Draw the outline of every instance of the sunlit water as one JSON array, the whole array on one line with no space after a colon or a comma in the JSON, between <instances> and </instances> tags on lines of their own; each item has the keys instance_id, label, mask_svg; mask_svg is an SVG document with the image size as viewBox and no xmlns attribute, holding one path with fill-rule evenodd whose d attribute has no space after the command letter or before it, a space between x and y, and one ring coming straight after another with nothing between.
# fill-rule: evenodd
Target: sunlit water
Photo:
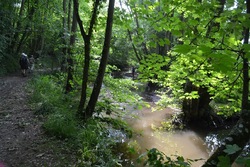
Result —
<instances>
[{"instance_id":1,"label":"sunlit water","mask_svg":"<svg viewBox=\"0 0 250 167\"><path fill-rule=\"evenodd\" d=\"M154 130L154 127L159 127L162 121L169 118L169 116L173 114L174 110L170 109L160 110L162 111L156 111L152 112L150 108L146 109L133 111L135 112L131 113L137 115L137 118L131 118L125 119L133 128L137 133L137 135L134 135L130 141L136 141L139 146L144 153L147 149L156 148L161 151L165 154L169 156L174 155L179 155L185 158L193 159L202 159L192 164L193 167L197 167L202 165L209 155L209 151L202 137L193 131L189 130L171 132Z\"/></svg>"},{"instance_id":2,"label":"sunlit water","mask_svg":"<svg viewBox=\"0 0 250 167\"><path fill-rule=\"evenodd\" d=\"M199 160L192 163L191 167L198 167L202 166L209 157L217 148L220 144L220 141L227 132L219 132L223 136L218 136L218 133L213 133L207 134L203 133L202 135L194 131L190 130L170 131L162 130L160 131L155 129L160 126L162 122L170 118L175 112L179 111L171 108L167 108L163 110L160 110L152 112L152 108L145 108L141 110L136 109L125 105L121 111L126 112L125 120L132 128L135 132L132 138L128 140L127 136L123 132L119 131L109 133L117 137L118 142L123 143L127 143L137 147L139 154L143 154L148 150L152 148L156 148L162 152L166 155L170 157L174 155L182 156L186 159ZM155 96L149 96L149 100L152 104L159 99ZM234 164L233 167L240 167ZM134 165L138 167L141 165ZM130 166L129 164L126 166Z\"/></svg>"}]
</instances>

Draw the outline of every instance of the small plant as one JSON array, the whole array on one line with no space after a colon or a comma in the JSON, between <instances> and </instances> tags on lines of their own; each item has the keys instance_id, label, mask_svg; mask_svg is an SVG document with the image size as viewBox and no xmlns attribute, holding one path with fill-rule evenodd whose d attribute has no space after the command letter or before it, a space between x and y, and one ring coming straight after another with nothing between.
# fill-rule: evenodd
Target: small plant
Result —
<instances>
[{"instance_id":1,"label":"small plant","mask_svg":"<svg viewBox=\"0 0 250 167\"><path fill-rule=\"evenodd\" d=\"M80 147L79 152L79 157L78 166L81 167L101 166L105 167L114 166L121 166L120 164L121 160L119 160L117 156L113 154L112 149L112 148L116 146L116 142L113 138L109 137L109 133L107 129L105 128L105 124L94 119L90 119L80 131L77 138Z\"/></svg>"},{"instance_id":2,"label":"small plant","mask_svg":"<svg viewBox=\"0 0 250 167\"><path fill-rule=\"evenodd\" d=\"M44 124L43 126L49 134L55 135L56 136L60 138L66 138L75 137L77 133L77 124L76 120L71 112L60 111L56 111L55 113L49 115L48 119L47 120Z\"/></svg>"},{"instance_id":3,"label":"small plant","mask_svg":"<svg viewBox=\"0 0 250 167\"><path fill-rule=\"evenodd\" d=\"M154 167L191 167L192 162L198 161L201 159L193 160L189 159L185 160L182 156L178 156L176 155L172 157L170 157L166 155L162 152L155 148L151 148L153 149L148 150L148 152L140 156L139 160L146 156L147 156L147 160L144 163L144 165L146 165Z\"/></svg>"},{"instance_id":4,"label":"small plant","mask_svg":"<svg viewBox=\"0 0 250 167\"><path fill-rule=\"evenodd\" d=\"M222 156L218 157L219 161L220 162L216 165L219 167L229 166L231 165L230 163L230 159L228 155L234 154L235 153L241 150L241 149L238 145L234 144L232 145L226 145L226 149L222 150L227 154L226 156ZM250 167L250 158L248 157L244 157L240 156L235 162L239 165L241 166Z\"/></svg>"}]
</instances>

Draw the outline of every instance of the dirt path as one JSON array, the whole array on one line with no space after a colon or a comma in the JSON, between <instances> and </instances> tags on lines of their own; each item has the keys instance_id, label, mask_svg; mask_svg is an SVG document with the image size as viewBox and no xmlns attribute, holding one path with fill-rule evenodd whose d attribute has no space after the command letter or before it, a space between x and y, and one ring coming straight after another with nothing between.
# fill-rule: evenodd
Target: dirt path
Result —
<instances>
[{"instance_id":1,"label":"dirt path","mask_svg":"<svg viewBox=\"0 0 250 167\"><path fill-rule=\"evenodd\" d=\"M0 78L0 167L2 167L1 163L6 167L40 167L47 166L45 167L68 166L73 166L74 162L74 157L72 153L65 148L67 148L64 142L56 140L47 136L41 127L43 121L33 114L32 108L27 104L28 96L23 87L25 87L30 76L26 77L22 77L17 74L12 76L4 77Z\"/></svg>"}]
</instances>

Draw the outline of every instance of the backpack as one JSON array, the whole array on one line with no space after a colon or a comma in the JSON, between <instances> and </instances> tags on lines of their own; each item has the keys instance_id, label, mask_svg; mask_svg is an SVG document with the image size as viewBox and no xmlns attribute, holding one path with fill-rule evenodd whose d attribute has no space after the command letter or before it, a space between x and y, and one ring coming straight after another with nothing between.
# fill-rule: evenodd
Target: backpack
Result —
<instances>
[{"instance_id":1,"label":"backpack","mask_svg":"<svg viewBox=\"0 0 250 167\"><path fill-rule=\"evenodd\" d=\"M24 66L28 64L27 56L22 56L20 62L20 64Z\"/></svg>"}]
</instances>

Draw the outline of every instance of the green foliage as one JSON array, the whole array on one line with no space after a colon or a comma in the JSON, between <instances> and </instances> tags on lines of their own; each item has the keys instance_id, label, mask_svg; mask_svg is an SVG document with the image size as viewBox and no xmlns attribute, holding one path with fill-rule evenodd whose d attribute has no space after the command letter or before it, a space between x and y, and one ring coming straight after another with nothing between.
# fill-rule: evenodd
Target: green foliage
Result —
<instances>
[{"instance_id":1,"label":"green foliage","mask_svg":"<svg viewBox=\"0 0 250 167\"><path fill-rule=\"evenodd\" d=\"M31 95L30 101L36 109L35 113L41 115L47 116L47 120L43 125L46 130L49 134L57 136L61 138L75 137L77 130L77 124L75 116L75 112L72 111L72 106L74 102L66 98L62 91L61 85L57 84L58 78L54 76L42 76L32 80L29 88L32 93L32 97Z\"/></svg>"},{"instance_id":2,"label":"green foliage","mask_svg":"<svg viewBox=\"0 0 250 167\"><path fill-rule=\"evenodd\" d=\"M164 105L175 102L180 103L184 99L194 99L199 98L197 92L192 92L188 93L184 92L184 86L187 80L191 81L197 88L202 87L208 88L209 93L212 99L217 103L219 107L217 111L221 114L229 116L240 110L241 97L240 97L242 81L238 79L240 75L238 72L242 67L240 56L242 49L247 53L249 52L249 47L241 43L243 27L246 23L247 17L243 10L244 3L240 2L236 8L228 8L233 4L227 1L224 10L221 14L215 17L218 6L217 2L204 1L200 2L194 0L183 2L172 0L167 0L163 2L145 1L142 4L136 1L130 2L131 9L137 12L138 23L144 27L144 32L147 32L142 41L146 43L151 52L140 64L140 79L158 84L171 90L171 98L163 98L168 101L166 101ZM158 48L157 42L159 46L174 46L166 53L160 54L156 56L157 50L151 48ZM172 36L166 36L170 43L164 41L164 33ZM169 93L163 90L162 95L165 97L169 96ZM235 23L236 19L243 23ZM161 36L156 36L157 33L162 34ZM142 38L140 33L137 38ZM174 98L176 100L169 100Z\"/></svg>"},{"instance_id":3,"label":"green foliage","mask_svg":"<svg viewBox=\"0 0 250 167\"><path fill-rule=\"evenodd\" d=\"M17 58L9 54L4 53L3 57L1 59L1 55L0 58L0 63L2 64L0 68L1 68L0 71L1 69L0 76L2 72L3 75L4 74L8 73L12 73L20 69L19 64L19 58Z\"/></svg>"},{"instance_id":4,"label":"green foliage","mask_svg":"<svg viewBox=\"0 0 250 167\"><path fill-rule=\"evenodd\" d=\"M0 75L2 75L6 73L15 71L17 69L18 65L15 55L11 55L11 53L8 49L8 46L11 41L11 36L10 34L14 33L13 25L12 24L12 20L14 20L17 15L16 11L14 10L17 10L13 7L16 2L15 0L11 0L7 2L1 2L0 9L0 54Z\"/></svg>"},{"instance_id":5,"label":"green foliage","mask_svg":"<svg viewBox=\"0 0 250 167\"><path fill-rule=\"evenodd\" d=\"M78 133L78 139L80 142L81 146L79 151L80 157L79 163L78 166L83 166L81 167L90 166L119 166L120 163L118 159L113 155L112 150L112 146L113 148L116 144L114 140L108 137L109 134L107 130L103 125L103 124L95 120L88 120L88 121L85 125L83 130Z\"/></svg>"},{"instance_id":6,"label":"green foliage","mask_svg":"<svg viewBox=\"0 0 250 167\"><path fill-rule=\"evenodd\" d=\"M64 101L63 90L60 84L56 82L60 82L57 77L53 76L46 75L44 76L36 77L33 79L31 81L29 89L32 93L32 95L30 99L31 103L38 104L36 105L41 106L41 103L49 103L53 105L51 106L63 105L60 103Z\"/></svg>"},{"instance_id":7,"label":"green foliage","mask_svg":"<svg viewBox=\"0 0 250 167\"><path fill-rule=\"evenodd\" d=\"M226 149L222 150L227 154L226 156L222 156L218 157L219 161L220 162L216 165L219 167L224 167L232 165L230 163L230 158L228 156L237 152L241 150L242 150L238 145L234 144L232 145L226 145ZM249 157L248 157L241 156L237 158L235 162L237 162L235 163L242 166L246 166L246 167L250 166L250 161Z\"/></svg>"},{"instance_id":8,"label":"green foliage","mask_svg":"<svg viewBox=\"0 0 250 167\"><path fill-rule=\"evenodd\" d=\"M111 44L111 54L109 55L108 62L109 65L113 65L122 70L129 67L130 65L130 60L134 57L130 56L133 55L131 44L128 42L126 38L122 38L122 36L120 36L123 33L121 32L117 32L119 34L119 37L114 37ZM115 34L116 32L112 32Z\"/></svg>"},{"instance_id":9,"label":"green foliage","mask_svg":"<svg viewBox=\"0 0 250 167\"><path fill-rule=\"evenodd\" d=\"M240 157L236 159L236 163L242 166L246 165L244 166L249 167L250 167L250 158L248 157Z\"/></svg>"},{"instance_id":10,"label":"green foliage","mask_svg":"<svg viewBox=\"0 0 250 167\"><path fill-rule=\"evenodd\" d=\"M48 134L55 136L62 139L69 139L68 142L72 143L73 147L77 150L78 156L78 161L77 166L121 166L122 161L119 156L114 153L118 143L121 142L121 136L115 134L122 134L130 136L132 135L132 131L125 122L120 119L115 119L108 117L101 117L101 113L106 112L115 100L123 100L125 99L115 94L113 101L106 101L110 98L103 98L107 94L102 94L101 100L98 102L99 112L100 112L95 119L90 119L84 123L76 117L77 106L78 102L78 91L73 91L68 94L63 94L63 81L65 80L64 75L57 74L53 76L38 76L31 81L28 89L32 94L30 101L36 110L36 114L40 114L42 118L46 119L43 126ZM113 80L109 77L107 83L113 86L111 90L105 87L104 92L108 90L113 91L117 90L118 95L118 88L126 97L137 98L132 96L133 92L129 92L131 81L125 81L126 89L117 86L123 86L121 81ZM112 109L114 113L119 114L116 104L116 107ZM115 133L111 131L119 131L119 133ZM130 102L133 102L131 98Z\"/></svg>"},{"instance_id":11,"label":"green foliage","mask_svg":"<svg viewBox=\"0 0 250 167\"><path fill-rule=\"evenodd\" d=\"M225 148L224 152L230 155L231 154L233 154L240 150L241 150L241 148L235 144L231 145L226 145L226 150Z\"/></svg>"},{"instance_id":12,"label":"green foliage","mask_svg":"<svg viewBox=\"0 0 250 167\"><path fill-rule=\"evenodd\" d=\"M191 160L189 159L185 160L182 156L178 156L170 157L166 155L162 152L156 149L157 148L151 148L147 153L148 160L144 163L147 165L155 167L191 167L191 163L199 160ZM144 156L146 155L141 155Z\"/></svg>"},{"instance_id":13,"label":"green foliage","mask_svg":"<svg viewBox=\"0 0 250 167\"><path fill-rule=\"evenodd\" d=\"M222 157L218 157L219 161L220 162L216 165L219 167L224 167L232 165L230 164L230 160L228 156L223 157L225 156L220 156Z\"/></svg>"},{"instance_id":14,"label":"green foliage","mask_svg":"<svg viewBox=\"0 0 250 167\"><path fill-rule=\"evenodd\" d=\"M78 125L75 118L75 113L70 111L62 111L58 110L51 114L50 114L47 120L44 124L43 126L50 135L56 136L60 138L66 138L75 137L78 131L77 130L77 125Z\"/></svg>"},{"instance_id":15,"label":"green foliage","mask_svg":"<svg viewBox=\"0 0 250 167\"><path fill-rule=\"evenodd\" d=\"M152 55L148 55L146 59L143 60L139 63L141 63L139 69L138 69L140 73L139 78L140 80L145 81L150 81L154 83L159 81L166 76L166 71L163 69L167 67L170 60L168 57L165 57L161 55L157 54L150 54ZM158 84L162 84L164 83L160 83Z\"/></svg>"},{"instance_id":16,"label":"green foliage","mask_svg":"<svg viewBox=\"0 0 250 167\"><path fill-rule=\"evenodd\" d=\"M144 103L139 95L135 93L137 89L136 82L130 79L116 79L110 76L111 75L106 75L104 80L104 84L105 86L100 96L100 99L105 98L112 99L113 104L116 106L120 107L119 103L120 104L125 103L130 104L136 106L144 105Z\"/></svg>"}]
</instances>

